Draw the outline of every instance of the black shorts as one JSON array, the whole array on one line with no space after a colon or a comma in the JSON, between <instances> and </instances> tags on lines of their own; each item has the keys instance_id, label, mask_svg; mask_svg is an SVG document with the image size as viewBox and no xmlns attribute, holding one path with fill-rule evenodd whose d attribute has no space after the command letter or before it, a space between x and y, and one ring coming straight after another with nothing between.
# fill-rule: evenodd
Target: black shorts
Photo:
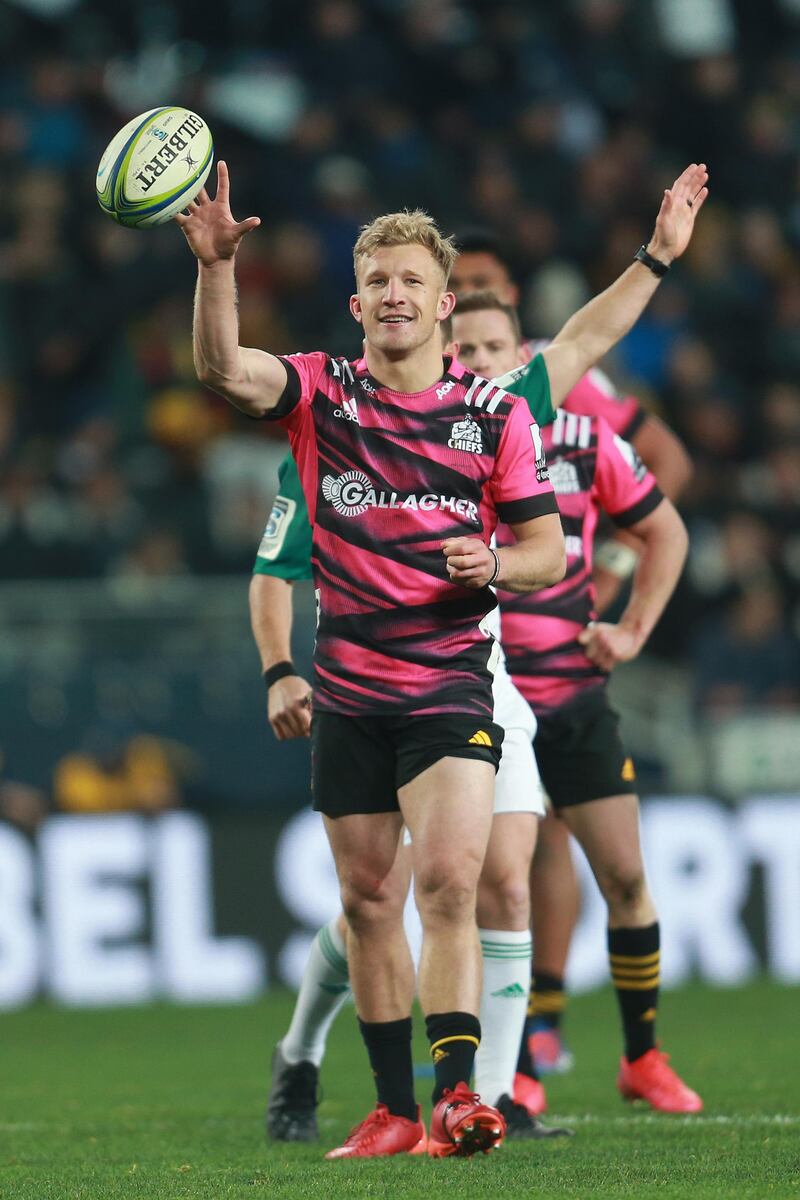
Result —
<instances>
[{"instance_id":1,"label":"black shorts","mask_svg":"<svg viewBox=\"0 0 800 1200\"><path fill-rule=\"evenodd\" d=\"M464 714L376 716L357 717L317 710L313 717L311 735L313 808L331 817L363 813L398 811L397 791L445 756L486 761L498 769L504 730L494 722Z\"/></svg>"},{"instance_id":2,"label":"black shorts","mask_svg":"<svg viewBox=\"0 0 800 1200\"><path fill-rule=\"evenodd\" d=\"M599 687L565 708L540 717L534 747L543 785L554 810L616 795L636 793L635 772L632 760L626 753L619 734L619 715L610 707L605 687Z\"/></svg>"}]
</instances>

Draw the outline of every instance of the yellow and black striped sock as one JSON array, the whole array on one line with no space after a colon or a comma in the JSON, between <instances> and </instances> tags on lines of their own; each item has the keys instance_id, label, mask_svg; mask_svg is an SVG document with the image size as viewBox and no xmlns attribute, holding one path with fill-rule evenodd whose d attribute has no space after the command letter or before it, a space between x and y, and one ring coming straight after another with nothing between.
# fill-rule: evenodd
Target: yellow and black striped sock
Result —
<instances>
[{"instance_id":1,"label":"yellow and black striped sock","mask_svg":"<svg viewBox=\"0 0 800 1200\"><path fill-rule=\"evenodd\" d=\"M469 1083L476 1051L480 1043L481 1028L479 1019L472 1014L461 1012L449 1012L427 1015L426 1028L434 1066L435 1084L432 1098L435 1105L441 1097L445 1089L453 1090L458 1082Z\"/></svg>"},{"instance_id":2,"label":"yellow and black striped sock","mask_svg":"<svg viewBox=\"0 0 800 1200\"><path fill-rule=\"evenodd\" d=\"M630 1061L637 1059L655 1046L655 1025L660 977L660 930L657 922L647 927L611 929L607 932L610 969L622 1018L626 1058Z\"/></svg>"},{"instance_id":3,"label":"yellow and black striped sock","mask_svg":"<svg viewBox=\"0 0 800 1200\"><path fill-rule=\"evenodd\" d=\"M549 1028L558 1029L566 1006L566 996L563 977L540 971L534 969L529 1000L528 1017L535 1022L537 1027L545 1026Z\"/></svg>"}]
</instances>

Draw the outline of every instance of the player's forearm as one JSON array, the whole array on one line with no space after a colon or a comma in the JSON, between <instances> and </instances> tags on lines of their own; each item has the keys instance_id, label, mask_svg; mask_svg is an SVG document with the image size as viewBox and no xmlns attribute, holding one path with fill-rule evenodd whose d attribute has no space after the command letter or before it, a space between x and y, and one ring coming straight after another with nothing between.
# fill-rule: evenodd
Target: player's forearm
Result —
<instances>
[{"instance_id":1,"label":"player's forearm","mask_svg":"<svg viewBox=\"0 0 800 1200\"><path fill-rule=\"evenodd\" d=\"M526 593L553 586L563 578L566 570L566 559L564 539L559 516L552 514L538 519L537 524L544 526L536 535L501 548L497 551L500 567L496 582L497 587L510 592Z\"/></svg>"},{"instance_id":2,"label":"player's forearm","mask_svg":"<svg viewBox=\"0 0 800 1200\"><path fill-rule=\"evenodd\" d=\"M582 376L611 350L630 330L646 307L659 285L659 278L643 265L635 261L611 286L590 301L569 319L543 353L550 375L553 404L557 405Z\"/></svg>"},{"instance_id":3,"label":"player's forearm","mask_svg":"<svg viewBox=\"0 0 800 1200\"><path fill-rule=\"evenodd\" d=\"M286 371L281 362L272 355L259 350L240 346L234 263L232 258L206 266L199 262L193 325L193 353L196 372L202 382L225 397L232 404L253 416L262 416L275 406L286 384Z\"/></svg>"},{"instance_id":4,"label":"player's forearm","mask_svg":"<svg viewBox=\"0 0 800 1200\"><path fill-rule=\"evenodd\" d=\"M198 274L195 298L193 332L193 348L195 369L200 380L212 387L216 383L235 382L241 374L237 297L233 259L226 259L207 267L198 262Z\"/></svg>"},{"instance_id":5,"label":"player's forearm","mask_svg":"<svg viewBox=\"0 0 800 1200\"><path fill-rule=\"evenodd\" d=\"M262 672L279 662L291 661L291 638L293 611L292 583L273 576L254 574L251 579L249 597L251 627L261 660Z\"/></svg>"},{"instance_id":6,"label":"player's forearm","mask_svg":"<svg viewBox=\"0 0 800 1200\"><path fill-rule=\"evenodd\" d=\"M688 536L683 522L667 500L659 507L670 506L664 510L663 519L642 534L640 558L634 575L630 599L618 623L634 635L639 650L645 644L662 614L680 577L688 549Z\"/></svg>"}]
</instances>

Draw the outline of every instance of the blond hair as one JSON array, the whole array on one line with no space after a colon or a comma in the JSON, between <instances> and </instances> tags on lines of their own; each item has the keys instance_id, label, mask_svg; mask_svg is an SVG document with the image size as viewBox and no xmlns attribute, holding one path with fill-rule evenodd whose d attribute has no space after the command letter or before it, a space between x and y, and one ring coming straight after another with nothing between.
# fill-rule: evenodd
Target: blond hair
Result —
<instances>
[{"instance_id":1,"label":"blond hair","mask_svg":"<svg viewBox=\"0 0 800 1200\"><path fill-rule=\"evenodd\" d=\"M354 269L357 276L359 262L362 258L372 255L378 248L385 247L418 244L428 250L442 270L446 285L457 255L457 251L453 239L442 235L435 222L427 213L420 209L410 211L406 209L400 212L385 214L362 226L353 251Z\"/></svg>"}]
</instances>

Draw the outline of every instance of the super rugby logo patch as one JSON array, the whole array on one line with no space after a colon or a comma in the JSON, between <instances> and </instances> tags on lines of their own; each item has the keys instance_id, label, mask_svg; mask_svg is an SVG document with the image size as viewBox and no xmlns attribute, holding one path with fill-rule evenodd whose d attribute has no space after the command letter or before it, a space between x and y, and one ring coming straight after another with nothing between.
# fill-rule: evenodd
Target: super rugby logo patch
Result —
<instances>
[{"instance_id":1,"label":"super rugby logo patch","mask_svg":"<svg viewBox=\"0 0 800 1200\"><path fill-rule=\"evenodd\" d=\"M258 550L258 557L270 561L274 560L282 549L287 533L295 514L297 505L294 500L278 495L274 501L270 516Z\"/></svg>"}]
</instances>

